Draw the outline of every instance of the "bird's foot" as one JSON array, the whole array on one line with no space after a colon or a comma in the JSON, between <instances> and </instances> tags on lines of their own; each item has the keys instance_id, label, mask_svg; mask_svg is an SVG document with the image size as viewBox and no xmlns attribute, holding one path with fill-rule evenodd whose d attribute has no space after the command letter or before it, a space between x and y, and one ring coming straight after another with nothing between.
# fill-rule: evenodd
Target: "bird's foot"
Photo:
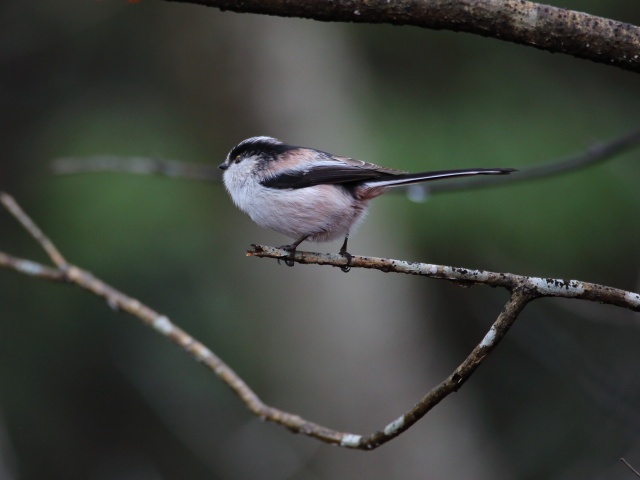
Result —
<instances>
[{"instance_id":1,"label":"bird's foot","mask_svg":"<svg viewBox=\"0 0 640 480\"><path fill-rule=\"evenodd\" d=\"M285 264L290 267L293 267L295 263L294 260L295 255L297 246L297 244L292 244L288 245L279 246L278 248L286 251L290 253L285 256L281 257L277 259L277 260L280 265L280 260L283 260Z\"/></svg>"},{"instance_id":2,"label":"bird's foot","mask_svg":"<svg viewBox=\"0 0 640 480\"><path fill-rule=\"evenodd\" d=\"M347 262L346 264L340 267L341 270L346 273L350 271L351 269L351 263L353 259L353 256L345 250L341 249L339 252L342 256L346 258Z\"/></svg>"}]
</instances>

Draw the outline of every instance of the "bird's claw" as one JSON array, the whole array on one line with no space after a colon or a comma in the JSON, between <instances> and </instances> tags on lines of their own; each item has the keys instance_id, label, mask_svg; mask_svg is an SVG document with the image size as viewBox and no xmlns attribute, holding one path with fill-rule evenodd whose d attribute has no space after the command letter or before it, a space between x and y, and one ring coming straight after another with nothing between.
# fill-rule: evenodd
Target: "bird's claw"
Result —
<instances>
[{"instance_id":1,"label":"bird's claw","mask_svg":"<svg viewBox=\"0 0 640 480\"><path fill-rule=\"evenodd\" d=\"M277 247L282 250L288 251L290 253L286 256L284 256L277 259L278 263L279 264L280 264L280 260L283 260L285 264L289 267L293 267L295 264L294 259L296 251L296 246L292 245L284 245L284 246Z\"/></svg>"},{"instance_id":2,"label":"bird's claw","mask_svg":"<svg viewBox=\"0 0 640 480\"><path fill-rule=\"evenodd\" d=\"M351 269L351 263L353 259L353 256L349 253L345 251L342 250L338 253L347 259L347 263L344 265L340 266L341 271L345 273L349 272Z\"/></svg>"}]
</instances>

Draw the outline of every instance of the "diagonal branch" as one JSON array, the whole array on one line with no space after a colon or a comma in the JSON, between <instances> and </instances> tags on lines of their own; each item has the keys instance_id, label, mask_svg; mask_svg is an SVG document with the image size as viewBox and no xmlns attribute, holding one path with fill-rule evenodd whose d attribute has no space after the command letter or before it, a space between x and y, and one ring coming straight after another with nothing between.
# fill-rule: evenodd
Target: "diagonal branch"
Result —
<instances>
[{"instance_id":1,"label":"diagonal branch","mask_svg":"<svg viewBox=\"0 0 640 480\"><path fill-rule=\"evenodd\" d=\"M640 478L640 472L633 467L625 458L621 458L620 461L626 465L634 474L636 477Z\"/></svg>"},{"instance_id":2,"label":"diagonal branch","mask_svg":"<svg viewBox=\"0 0 640 480\"><path fill-rule=\"evenodd\" d=\"M173 2L197 4L242 13L254 13L287 17L297 17L325 21L368 23L385 23L397 25L409 25L432 29L442 29L471 33L534 47L554 53L562 53L640 73L640 27L579 12L523 0L461 0L455 1L429 0L301 0L293 2L288 0L244 0L240 2L233 0L168 0Z\"/></svg>"},{"instance_id":3,"label":"diagonal branch","mask_svg":"<svg viewBox=\"0 0 640 480\"><path fill-rule=\"evenodd\" d=\"M51 260L60 270L64 270L67 266L67 262L55 246L50 240L30 218L26 214L12 197L6 193L0 192L0 202L20 223L31 236L40 244Z\"/></svg>"},{"instance_id":4,"label":"diagonal branch","mask_svg":"<svg viewBox=\"0 0 640 480\"><path fill-rule=\"evenodd\" d=\"M418 421L450 394L460 389L504 337L519 315L529 302L535 298L526 288L516 288L502 311L485 336L464 361L450 376L433 389L410 410L385 427L382 431L378 431L366 438L360 439L357 444L358 448L371 449L389 441L408 429Z\"/></svg>"}]
</instances>

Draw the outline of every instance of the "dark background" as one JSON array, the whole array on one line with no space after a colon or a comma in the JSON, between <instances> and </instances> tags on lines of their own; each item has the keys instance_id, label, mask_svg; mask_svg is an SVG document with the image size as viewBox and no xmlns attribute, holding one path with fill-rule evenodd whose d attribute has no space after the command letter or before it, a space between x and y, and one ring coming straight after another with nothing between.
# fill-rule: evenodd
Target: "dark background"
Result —
<instances>
[{"instance_id":1,"label":"dark background","mask_svg":"<svg viewBox=\"0 0 640 480\"><path fill-rule=\"evenodd\" d=\"M481 338L507 299L505 292L479 287L464 289L434 280L307 266L291 268L243 256L249 243L283 244L286 239L257 227L233 206L220 184L115 173L54 176L49 171L52 158L104 154L166 158L219 165L230 148L246 137L263 134L400 169L417 170L475 167L527 167L565 157L639 127L639 75L477 36L399 27L337 24L229 13L203 7L150 1L66 1L58 2L4 2L0 8L0 187L14 196L71 261L164 314L222 356L269 403L339 430L368 434L392 421L451 371ZM528 307L502 345L465 387L398 439L370 454L331 447L254 419L224 385L169 342L84 291L0 270L0 479L382 479L631 479L621 457L640 467L640 335L638 315L618 308L568 300L541 300ZM640 290L640 150L598 166L549 179L492 189L435 195L425 203L411 203L401 194L377 199L367 222L349 241L353 253L550 277L574 278L636 291ZM45 262L47 258L6 212L0 212L0 251ZM634 1L576 0L557 5L636 24L640 17ZM337 251L339 244L303 245L314 251Z\"/></svg>"}]
</instances>

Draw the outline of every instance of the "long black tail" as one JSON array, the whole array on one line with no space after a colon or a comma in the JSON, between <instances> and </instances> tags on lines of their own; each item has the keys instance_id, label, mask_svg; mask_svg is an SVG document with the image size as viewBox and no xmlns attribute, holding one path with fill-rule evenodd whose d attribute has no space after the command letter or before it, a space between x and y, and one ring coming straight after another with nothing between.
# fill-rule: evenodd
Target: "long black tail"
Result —
<instances>
[{"instance_id":1,"label":"long black tail","mask_svg":"<svg viewBox=\"0 0 640 480\"><path fill-rule=\"evenodd\" d=\"M509 174L518 170L510 168L495 168L493 169L468 169L448 170L414 173L403 174L381 177L367 181L365 185L373 187L384 186L389 186L389 187L406 185L449 178L479 175L490 175L495 174L500 175Z\"/></svg>"}]
</instances>

